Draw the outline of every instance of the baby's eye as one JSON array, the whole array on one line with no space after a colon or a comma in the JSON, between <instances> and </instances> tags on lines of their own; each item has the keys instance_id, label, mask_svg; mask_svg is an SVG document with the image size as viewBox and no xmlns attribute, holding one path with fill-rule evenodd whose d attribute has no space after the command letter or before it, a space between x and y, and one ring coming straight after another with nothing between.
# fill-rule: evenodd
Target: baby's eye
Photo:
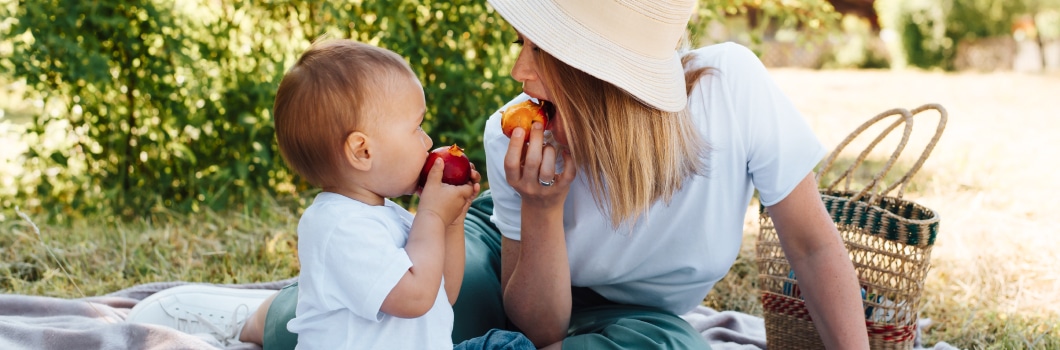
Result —
<instances>
[{"instance_id":1,"label":"baby's eye","mask_svg":"<svg viewBox=\"0 0 1060 350\"><path fill-rule=\"evenodd\" d=\"M521 38L519 38L514 41L513 40L513 44L520 45L520 46L524 44L524 40Z\"/></svg>"}]
</instances>

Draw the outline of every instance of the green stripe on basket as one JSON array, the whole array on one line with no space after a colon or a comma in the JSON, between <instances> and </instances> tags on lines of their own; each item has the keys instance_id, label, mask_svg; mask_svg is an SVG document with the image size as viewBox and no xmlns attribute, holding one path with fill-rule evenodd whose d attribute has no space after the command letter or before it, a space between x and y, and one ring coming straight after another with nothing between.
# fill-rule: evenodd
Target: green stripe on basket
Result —
<instances>
[{"instance_id":1,"label":"green stripe on basket","mask_svg":"<svg viewBox=\"0 0 1060 350\"><path fill-rule=\"evenodd\" d=\"M858 219L853 223L858 227L864 227L866 222L869 218L868 217L869 213L867 212L862 212L861 215L857 215L856 219Z\"/></svg>"},{"instance_id":2,"label":"green stripe on basket","mask_svg":"<svg viewBox=\"0 0 1060 350\"><path fill-rule=\"evenodd\" d=\"M886 227L885 232L885 238L892 241L899 241L899 226L896 219L888 218Z\"/></svg>"},{"instance_id":3,"label":"green stripe on basket","mask_svg":"<svg viewBox=\"0 0 1060 350\"><path fill-rule=\"evenodd\" d=\"M882 217L881 215L877 215L875 216L874 216L869 228L870 228L871 232L879 232L881 228Z\"/></svg>"},{"instance_id":4,"label":"green stripe on basket","mask_svg":"<svg viewBox=\"0 0 1060 350\"><path fill-rule=\"evenodd\" d=\"M938 233L939 225L939 224L940 223L936 222L929 225L929 234L928 245L933 245L935 242Z\"/></svg>"},{"instance_id":5,"label":"green stripe on basket","mask_svg":"<svg viewBox=\"0 0 1060 350\"><path fill-rule=\"evenodd\" d=\"M866 229L869 234L882 237L889 240L915 246L929 246L934 244L939 230L939 223L934 212L929 209L921 207L914 203L900 200L885 199L879 206L871 206L861 201L854 202L849 200L852 193L834 192L823 196L825 206L835 223L839 225L862 227ZM907 236L902 237L903 230ZM936 220L925 223L932 219Z\"/></svg>"},{"instance_id":6,"label":"green stripe on basket","mask_svg":"<svg viewBox=\"0 0 1060 350\"><path fill-rule=\"evenodd\" d=\"M907 244L917 246L915 245L919 245L920 237L921 239L920 225L910 224L905 226L908 233L906 241Z\"/></svg>"}]
</instances>

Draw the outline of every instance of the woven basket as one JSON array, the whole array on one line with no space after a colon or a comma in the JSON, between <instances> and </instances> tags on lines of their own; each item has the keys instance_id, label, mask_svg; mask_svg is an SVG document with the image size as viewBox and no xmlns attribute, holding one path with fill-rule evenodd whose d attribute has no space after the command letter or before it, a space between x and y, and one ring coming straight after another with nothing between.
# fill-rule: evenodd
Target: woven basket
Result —
<instances>
[{"instance_id":1,"label":"woven basket","mask_svg":"<svg viewBox=\"0 0 1060 350\"><path fill-rule=\"evenodd\" d=\"M842 238L860 280L869 339L872 349L912 349L917 330L917 321L924 281L930 265L930 255L939 227L939 217L933 210L902 198L904 187L923 164L936 144L946 124L947 112L938 104L928 104L910 111L903 109L892 109L870 119L849 135L827 158L817 176L818 183L845 147L873 124L892 117L900 117L876 138L841 176L827 186L821 186L822 199ZM764 309L768 345L770 349L823 349L824 345L802 300L797 279L782 250L774 225L765 208L760 206L760 230L756 250L756 259L759 270L759 293ZM939 115L938 127L917 161L901 179L880 191L880 181L894 165L909 139L913 126L913 116L928 110L936 110ZM848 189L852 175L875 146L900 125L904 125L903 137L888 161L863 190L855 191ZM845 179L847 189L839 190L835 187ZM897 193L889 196L897 188Z\"/></svg>"}]
</instances>

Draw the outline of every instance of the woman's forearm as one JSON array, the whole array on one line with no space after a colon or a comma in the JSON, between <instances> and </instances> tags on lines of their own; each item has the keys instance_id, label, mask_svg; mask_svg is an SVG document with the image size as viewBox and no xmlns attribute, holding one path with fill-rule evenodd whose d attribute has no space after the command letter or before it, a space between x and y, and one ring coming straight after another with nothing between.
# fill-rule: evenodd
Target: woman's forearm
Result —
<instances>
[{"instance_id":1,"label":"woman's forearm","mask_svg":"<svg viewBox=\"0 0 1060 350\"><path fill-rule=\"evenodd\" d=\"M794 270L811 316L825 344L828 349L868 349L869 344L856 272L844 246L842 239L821 200L813 174L811 172L787 197L768 209L776 227L783 249Z\"/></svg>"},{"instance_id":2,"label":"woman's forearm","mask_svg":"<svg viewBox=\"0 0 1060 350\"><path fill-rule=\"evenodd\" d=\"M803 297L815 325L828 349L857 349L865 347L866 328L862 310L863 306L860 296L860 287L852 264L840 242L838 249L834 247L825 248L798 261L793 261L793 267L798 278Z\"/></svg>"},{"instance_id":3,"label":"woman's forearm","mask_svg":"<svg viewBox=\"0 0 1060 350\"><path fill-rule=\"evenodd\" d=\"M562 222L562 206L555 210L531 206L523 206L522 217L522 241L514 244L518 248L505 250L505 254L513 254L504 260L509 266L505 266L504 306L509 318L539 347L561 341L565 336L569 325L571 308L570 281L570 271Z\"/></svg>"}]
</instances>

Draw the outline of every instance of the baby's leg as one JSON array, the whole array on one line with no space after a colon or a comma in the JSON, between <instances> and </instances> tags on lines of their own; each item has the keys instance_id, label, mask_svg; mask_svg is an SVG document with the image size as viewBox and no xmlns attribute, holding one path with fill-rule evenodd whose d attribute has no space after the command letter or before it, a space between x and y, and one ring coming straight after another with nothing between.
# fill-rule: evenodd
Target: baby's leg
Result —
<instances>
[{"instance_id":1,"label":"baby's leg","mask_svg":"<svg viewBox=\"0 0 1060 350\"><path fill-rule=\"evenodd\" d=\"M265 320L268 310L277 294L273 294L266 299L254 312L248 319L244 325L238 341L262 345L265 325Z\"/></svg>"}]
</instances>

